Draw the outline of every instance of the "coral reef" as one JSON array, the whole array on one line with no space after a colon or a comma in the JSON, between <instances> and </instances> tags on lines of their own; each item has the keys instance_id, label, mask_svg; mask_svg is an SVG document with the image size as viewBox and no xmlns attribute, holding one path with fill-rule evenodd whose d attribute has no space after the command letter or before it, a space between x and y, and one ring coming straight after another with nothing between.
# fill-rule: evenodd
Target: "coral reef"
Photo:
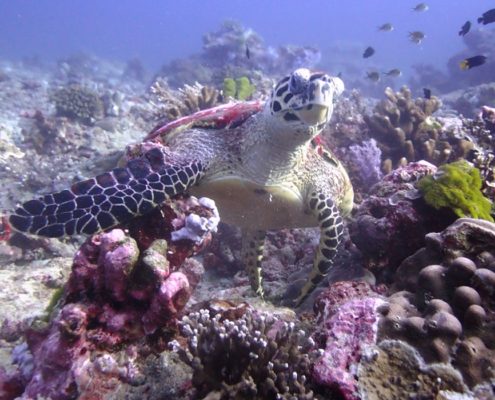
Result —
<instances>
[{"instance_id":1,"label":"coral reef","mask_svg":"<svg viewBox=\"0 0 495 400\"><path fill-rule=\"evenodd\" d=\"M383 162L382 169L386 174L398 166L404 165L408 162L423 160L439 165L453 159L465 156L472 147L468 145L462 139L450 138L442 129L442 125L431 115L440 108L441 102L437 97L433 96L429 99L421 98L413 99L410 90L403 86L399 92L394 92L390 87L385 90L386 99L379 102L374 109L373 113L364 117L370 131L370 136L376 139L381 150Z\"/></svg>"},{"instance_id":2,"label":"coral reef","mask_svg":"<svg viewBox=\"0 0 495 400\"><path fill-rule=\"evenodd\" d=\"M372 271L379 282L391 282L395 270L403 259L424 245L424 237L428 232L441 230L454 220L455 216L448 213L433 212L422 203L421 196L415 186L416 182L422 177L435 173L436 167L428 162L416 162L397 169L387 175L370 189L369 194L355 211L349 226L349 230L352 242L357 246L362 253L364 266Z\"/></svg>"},{"instance_id":3,"label":"coral reef","mask_svg":"<svg viewBox=\"0 0 495 400\"><path fill-rule=\"evenodd\" d=\"M440 233L431 233L426 236L426 246L405 260L397 270L396 279L388 305L381 310L384 316L380 324L379 337L405 340L415 347L428 362L440 362L450 364L461 372L465 383L470 387L495 378L495 368L494 303L495 283L494 250L495 224L487 221L462 218Z\"/></svg>"},{"instance_id":4,"label":"coral reef","mask_svg":"<svg viewBox=\"0 0 495 400\"><path fill-rule=\"evenodd\" d=\"M158 73L158 76L166 77L173 87L180 87L186 84L192 85L195 81L221 88L225 77L239 77L246 76L255 84L257 88L261 88L262 75L280 75L301 67L311 68L317 64L321 57L320 51L314 47L306 46L282 46L275 48L264 45L263 40L256 32L234 21L225 21L218 30L204 35L202 53L187 59L175 60L169 64L162 67ZM264 71L261 75L259 71Z\"/></svg>"},{"instance_id":5,"label":"coral reef","mask_svg":"<svg viewBox=\"0 0 495 400\"><path fill-rule=\"evenodd\" d=\"M467 87L482 84L488 82L493 82L495 79L495 62L489 57L484 65L477 69L475 73L472 71L464 71L459 68L460 61L475 54L493 55L495 52L494 44L495 36L495 29L490 29L485 30L478 29L463 37L466 48L454 55L448 60L447 64L449 83L451 87L456 88Z\"/></svg>"},{"instance_id":6,"label":"coral reef","mask_svg":"<svg viewBox=\"0 0 495 400\"><path fill-rule=\"evenodd\" d=\"M220 91L212 87L202 85L198 83L191 85L185 85L181 88L177 90L173 90L163 78L157 78L152 84L149 89L152 96L152 103L156 109L154 113L156 120L173 120L192 113L218 105L221 101L221 96Z\"/></svg>"},{"instance_id":7,"label":"coral reef","mask_svg":"<svg viewBox=\"0 0 495 400\"><path fill-rule=\"evenodd\" d=\"M318 384L332 389L348 400L358 400L359 398L354 372L365 348L376 343L379 315L376 311L385 301L364 282L340 282L331 286L320 295L316 301L315 308L318 320L319 340L325 342L322 356L315 363L313 369L313 377Z\"/></svg>"},{"instance_id":8,"label":"coral reef","mask_svg":"<svg viewBox=\"0 0 495 400\"><path fill-rule=\"evenodd\" d=\"M492 102L495 95L495 83L484 83L479 85L455 90L441 95L442 101L447 107L451 108L466 117L471 118L475 118L478 114L481 107L487 104L493 104Z\"/></svg>"},{"instance_id":9,"label":"coral reef","mask_svg":"<svg viewBox=\"0 0 495 400\"><path fill-rule=\"evenodd\" d=\"M284 319L284 315L256 310L245 304L234 306L224 301L188 314L179 323L181 333L187 341L185 346L180 344L180 339L171 343L172 348L193 368L192 384L196 389L195 398L224 399L228 398L243 399L312 399L321 398L313 392L310 378L311 364L318 353L312 349L314 342L309 338L306 332L293 321Z\"/></svg>"},{"instance_id":10,"label":"coral reef","mask_svg":"<svg viewBox=\"0 0 495 400\"><path fill-rule=\"evenodd\" d=\"M357 370L358 387L362 398L375 399L400 400L405 398L416 399L460 399L473 400L458 371L450 366L441 364L426 364L416 350L403 341L391 340L383 340L377 345L367 349Z\"/></svg>"},{"instance_id":11,"label":"coral reef","mask_svg":"<svg viewBox=\"0 0 495 400\"><path fill-rule=\"evenodd\" d=\"M103 116L103 104L98 94L88 89L78 85L73 85L64 87L54 92L52 98L56 108L56 115L79 121L85 124L92 124Z\"/></svg>"},{"instance_id":12,"label":"coral reef","mask_svg":"<svg viewBox=\"0 0 495 400\"><path fill-rule=\"evenodd\" d=\"M382 178L381 164L382 162L382 153L375 139L370 139L359 144L355 144L348 147L344 152L347 169L353 178L353 186L362 188L365 191L370 188Z\"/></svg>"},{"instance_id":13,"label":"coral reef","mask_svg":"<svg viewBox=\"0 0 495 400\"><path fill-rule=\"evenodd\" d=\"M479 170L471 166L465 159L457 162L441 165L434 174L426 176L419 180L416 185L422 193L426 203L436 209L447 208L451 210L459 217L468 217L485 219L493 222L492 216L490 215L492 204L481 192L482 182Z\"/></svg>"},{"instance_id":14,"label":"coral reef","mask_svg":"<svg viewBox=\"0 0 495 400\"><path fill-rule=\"evenodd\" d=\"M198 262L184 259L201 245L183 237L178 238L177 244L168 245L166 240L153 235L157 227L148 220L144 223L132 222L129 231L136 237L137 241L120 229L95 235L87 240L76 254L71 273L58 307L54 309L51 321L31 328L26 335L27 347L25 351L30 355L33 367L29 374L19 372L6 377L3 384L22 383L20 392L27 396L44 395L56 400L73 398L78 395L88 398L100 398L105 393L113 391L123 382L137 382L141 379L136 362L138 358L137 349L146 346L161 348L160 341L174 333L176 318L186 303L204 271ZM159 213L169 227L187 225L187 217L204 209L200 214L218 216L207 201L177 200L178 206L174 208L164 205ZM212 224L204 227L202 236L194 239L201 241ZM172 228L160 234L170 237Z\"/></svg>"},{"instance_id":15,"label":"coral reef","mask_svg":"<svg viewBox=\"0 0 495 400\"><path fill-rule=\"evenodd\" d=\"M232 98L238 100L246 100L251 97L255 90L255 86L251 84L251 83L248 77L243 76L234 80L233 78L225 78L223 84L223 95L225 99Z\"/></svg>"},{"instance_id":16,"label":"coral reef","mask_svg":"<svg viewBox=\"0 0 495 400\"><path fill-rule=\"evenodd\" d=\"M495 29L472 29L469 35L463 36L465 48L450 57L446 63L447 69L446 73L441 69L436 66L428 64L420 64L413 66L414 75L410 80L411 86L420 89L423 87L429 87L437 91L448 94L449 99L446 101L451 105L455 104L455 99L459 99L458 106L453 107L467 116L472 117L473 106L478 108L487 103L478 101L480 94L486 90L482 88L478 89L478 86L491 86L493 91L493 82L495 79L495 63L490 55L495 53L494 43L495 35ZM489 56L485 64L474 70L463 70L459 67L459 63L463 60L477 54Z\"/></svg>"}]
</instances>

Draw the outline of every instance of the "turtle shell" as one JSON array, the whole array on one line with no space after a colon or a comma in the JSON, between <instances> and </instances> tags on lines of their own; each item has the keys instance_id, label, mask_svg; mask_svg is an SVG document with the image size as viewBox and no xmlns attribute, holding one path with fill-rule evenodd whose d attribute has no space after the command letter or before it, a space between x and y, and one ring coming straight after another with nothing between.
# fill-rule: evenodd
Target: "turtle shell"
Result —
<instances>
[{"instance_id":1,"label":"turtle shell","mask_svg":"<svg viewBox=\"0 0 495 400\"><path fill-rule=\"evenodd\" d=\"M155 127L146 137L144 141L156 141L160 142L164 139L166 135L178 129L198 128L225 129L231 128L239 126L252 115L261 111L265 103L259 99L255 101L223 104L219 106L199 111L193 114L182 117L170 122Z\"/></svg>"}]
</instances>

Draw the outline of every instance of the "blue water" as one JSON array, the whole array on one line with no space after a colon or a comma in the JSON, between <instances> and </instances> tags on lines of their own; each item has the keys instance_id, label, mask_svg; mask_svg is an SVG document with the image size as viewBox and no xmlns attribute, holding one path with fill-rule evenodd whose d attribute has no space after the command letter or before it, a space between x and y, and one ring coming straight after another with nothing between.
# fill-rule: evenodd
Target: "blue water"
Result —
<instances>
[{"instance_id":1,"label":"blue water","mask_svg":"<svg viewBox=\"0 0 495 400\"><path fill-rule=\"evenodd\" d=\"M403 0L270 0L180 0L175 1L155 0L134 1L130 0L0 0L0 58L19 58L36 55L45 60L54 60L80 51L112 59L126 60L137 56L151 69L173 59L200 52L203 34L217 29L225 19L235 19L259 33L268 45L276 46L286 44L315 45L323 51L323 60L331 60L335 55L335 48L351 48L350 56L358 67L400 68L406 71L412 63L429 63L443 69L448 58L464 47L457 31L468 18L472 21L476 30L481 28L474 20L488 9L495 7L495 2L483 0L430 0L428 11L420 13L411 10L419 1ZM406 36L413 30L422 30L428 36L421 45L413 45ZM366 61L361 58L362 51L368 44L376 48L376 54ZM376 27L386 22L394 23L395 31L388 33L378 32Z\"/></svg>"}]
</instances>

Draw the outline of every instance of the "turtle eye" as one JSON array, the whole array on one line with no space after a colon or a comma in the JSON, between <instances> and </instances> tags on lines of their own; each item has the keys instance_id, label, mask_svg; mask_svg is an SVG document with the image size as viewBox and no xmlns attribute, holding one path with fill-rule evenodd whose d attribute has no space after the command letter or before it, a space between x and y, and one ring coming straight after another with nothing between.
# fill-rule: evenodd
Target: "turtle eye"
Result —
<instances>
[{"instance_id":1,"label":"turtle eye","mask_svg":"<svg viewBox=\"0 0 495 400\"><path fill-rule=\"evenodd\" d=\"M290 79L289 84L289 89L290 93L294 94L298 94L302 93L306 89L308 82L302 76L297 74L293 74Z\"/></svg>"}]
</instances>

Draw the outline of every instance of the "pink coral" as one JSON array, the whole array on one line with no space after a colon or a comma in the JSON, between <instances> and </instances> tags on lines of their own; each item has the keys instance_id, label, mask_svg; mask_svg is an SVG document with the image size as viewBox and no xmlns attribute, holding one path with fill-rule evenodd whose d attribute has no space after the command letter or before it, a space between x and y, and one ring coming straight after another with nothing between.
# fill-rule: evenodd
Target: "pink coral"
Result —
<instances>
[{"instance_id":1,"label":"pink coral","mask_svg":"<svg viewBox=\"0 0 495 400\"><path fill-rule=\"evenodd\" d=\"M320 309L319 319L321 324L320 328L326 336L326 345L322 357L314 364L313 377L317 383L324 385L338 392L347 400L358 400L357 387L354 375L354 370L357 366L364 349L368 346L376 343L378 319L377 308L385 303L383 299L364 284L354 287L352 282L343 282L343 283L332 286L319 298L320 304L324 304L321 298L326 296L331 299L326 302L327 308ZM337 308L336 303L341 303Z\"/></svg>"},{"instance_id":2,"label":"pink coral","mask_svg":"<svg viewBox=\"0 0 495 400\"><path fill-rule=\"evenodd\" d=\"M171 252L166 241L162 239L150 241L150 245L141 255L136 241L122 230L115 229L109 232L95 235L85 242L75 256L70 277L64 291L61 310L47 327L38 331L32 330L27 334L27 352L32 354L33 367L29 374L4 375L0 381L0 390L10 390L9 400L23 392L18 386L20 382L24 387L23 394L32 398L41 395L57 400L64 400L73 398L90 399L103 398L106 393L116 390L120 383L134 380L138 373L129 356L121 357L114 355L125 344L127 349L135 345L152 345L153 340L150 335L158 330L175 326L177 316L187 302L203 271L192 259L182 264L181 271L172 271L167 257ZM199 245L190 241L187 253L191 254L193 246ZM187 240L180 245L187 248Z\"/></svg>"},{"instance_id":3,"label":"pink coral","mask_svg":"<svg viewBox=\"0 0 495 400\"><path fill-rule=\"evenodd\" d=\"M173 272L161 285L157 294L155 295L147 312L143 317L144 329L147 334L153 333L158 327L166 323L167 320L172 316L176 315L178 311L184 307L190 295L190 289L187 277L181 272Z\"/></svg>"}]
</instances>

